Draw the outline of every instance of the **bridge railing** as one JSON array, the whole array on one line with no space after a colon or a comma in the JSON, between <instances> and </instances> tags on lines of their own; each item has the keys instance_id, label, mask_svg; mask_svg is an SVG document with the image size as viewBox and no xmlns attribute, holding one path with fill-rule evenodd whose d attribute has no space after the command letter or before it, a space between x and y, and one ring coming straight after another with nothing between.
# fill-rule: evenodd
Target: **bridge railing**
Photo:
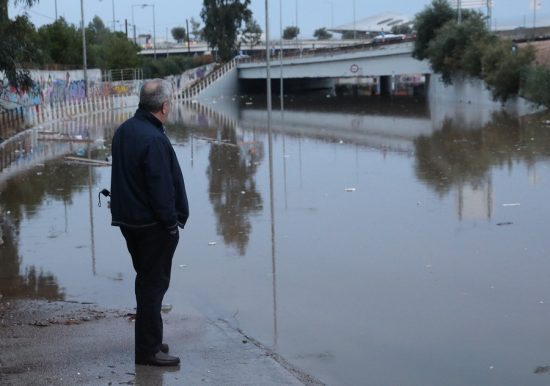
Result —
<instances>
[{"instance_id":1,"label":"bridge railing","mask_svg":"<svg viewBox=\"0 0 550 386\"><path fill-rule=\"evenodd\" d=\"M231 70L235 68L237 64L237 60L233 59L213 71L206 76L195 83L175 96L177 100L188 100L192 99L198 95L204 90L219 79L221 78Z\"/></svg>"},{"instance_id":2,"label":"bridge railing","mask_svg":"<svg viewBox=\"0 0 550 386\"><path fill-rule=\"evenodd\" d=\"M416 41L414 37L411 37L400 40L394 40L383 42L374 42L371 40L364 43L344 46L330 47L325 47L317 49L308 49L296 54L283 54L283 60L289 60L314 57L326 57L327 55L353 53L368 50L374 50L387 47L391 47L397 44L407 43ZM249 57L251 58L240 59L238 63L265 63L265 57ZM274 55L272 55L272 61L276 66L279 56L278 52Z\"/></svg>"}]
</instances>

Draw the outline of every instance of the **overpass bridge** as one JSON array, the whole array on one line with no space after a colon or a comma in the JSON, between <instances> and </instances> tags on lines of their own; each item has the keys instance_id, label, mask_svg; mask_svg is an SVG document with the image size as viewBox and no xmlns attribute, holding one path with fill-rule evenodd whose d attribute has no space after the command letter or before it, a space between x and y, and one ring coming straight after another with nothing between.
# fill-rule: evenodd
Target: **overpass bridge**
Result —
<instances>
[{"instance_id":1,"label":"overpass bridge","mask_svg":"<svg viewBox=\"0 0 550 386\"><path fill-rule=\"evenodd\" d=\"M376 44L365 45L359 49L350 47L332 51L309 52L305 55L282 58L283 69L282 74L284 79L299 78L334 78L367 76L374 77L410 74L427 74L432 73L431 67L427 61L420 61L412 57L413 43L412 41L382 45ZM237 65L239 79L266 79L266 64L265 60L260 62L254 62L240 61ZM281 71L281 60L275 56L271 61L272 77L279 78Z\"/></svg>"},{"instance_id":2,"label":"overpass bridge","mask_svg":"<svg viewBox=\"0 0 550 386\"><path fill-rule=\"evenodd\" d=\"M333 87L337 80L357 80L369 77L379 79L381 92L388 93L392 87L392 80L394 76L401 75L420 74L427 75L432 73L431 67L427 61L420 61L412 57L413 41L403 41L398 43L386 44L367 44L360 47L349 47L332 50L310 51L301 55L287 56L280 59L275 54L270 62L271 76L276 87L281 76L285 81L300 80L306 80L312 88L324 88ZM252 60L241 60L230 61L188 89L183 91L179 98L186 100L200 98L209 98L225 95L229 96L238 94L239 84L254 81L265 81L267 74L267 68L266 61Z\"/></svg>"}]
</instances>

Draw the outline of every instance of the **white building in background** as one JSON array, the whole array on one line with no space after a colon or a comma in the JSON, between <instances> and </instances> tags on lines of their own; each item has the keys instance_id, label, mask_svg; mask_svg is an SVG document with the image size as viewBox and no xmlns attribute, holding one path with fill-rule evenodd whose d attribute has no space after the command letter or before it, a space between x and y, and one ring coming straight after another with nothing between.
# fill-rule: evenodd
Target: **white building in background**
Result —
<instances>
[{"instance_id":1,"label":"white building in background","mask_svg":"<svg viewBox=\"0 0 550 386\"><path fill-rule=\"evenodd\" d=\"M328 31L339 33L356 33L358 37L371 37L383 33L390 33L394 26L407 25L412 27L414 17L397 13L389 12L379 14L358 20L332 28L328 29Z\"/></svg>"}]
</instances>

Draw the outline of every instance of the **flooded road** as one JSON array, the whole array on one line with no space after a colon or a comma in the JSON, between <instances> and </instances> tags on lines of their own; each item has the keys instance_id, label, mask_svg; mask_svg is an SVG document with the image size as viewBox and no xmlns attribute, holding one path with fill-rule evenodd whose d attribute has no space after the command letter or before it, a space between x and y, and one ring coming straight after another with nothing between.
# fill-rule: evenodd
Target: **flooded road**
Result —
<instances>
[{"instance_id":1,"label":"flooded road","mask_svg":"<svg viewBox=\"0 0 550 386\"><path fill-rule=\"evenodd\" d=\"M273 111L270 137L263 102L255 98L219 101L203 106L194 104L175 110L167 129L183 169L192 213L175 255L171 286L164 301L175 311L190 303L212 318L221 318L284 356L287 360L329 385L547 385L550 375L550 269L548 227L550 215L550 123L544 114L520 118L463 105L451 108L410 99L387 101L305 97L285 99L285 112ZM63 123L20 137L3 146L0 186L3 244L0 249L0 294L8 298L44 298L93 302L112 308L133 306L133 270L120 231L110 226L109 208L97 206L98 192L110 184L110 168L65 163L64 155L77 155L102 160L109 156L109 142L115 127L133 112L129 111Z\"/></svg>"}]
</instances>

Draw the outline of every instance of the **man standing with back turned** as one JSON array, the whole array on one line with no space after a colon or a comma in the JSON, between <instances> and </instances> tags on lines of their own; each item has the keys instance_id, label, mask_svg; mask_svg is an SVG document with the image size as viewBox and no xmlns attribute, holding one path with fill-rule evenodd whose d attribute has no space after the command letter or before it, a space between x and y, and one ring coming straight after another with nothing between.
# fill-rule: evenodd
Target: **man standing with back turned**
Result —
<instances>
[{"instance_id":1,"label":"man standing with back turned","mask_svg":"<svg viewBox=\"0 0 550 386\"><path fill-rule=\"evenodd\" d=\"M168 355L169 347L163 341L163 324L161 314L162 300L169 286L172 262L172 258L179 240L179 227L183 228L189 215L188 202L183 178L177 158L163 127L170 110L171 84L159 78L145 82L141 89L139 106L134 116L122 124L116 131L113 138L112 147L111 208L112 226L119 226L127 244L136 273L135 290L137 306L135 328L135 363L158 366L177 366L180 362L179 357Z\"/></svg>"}]
</instances>

